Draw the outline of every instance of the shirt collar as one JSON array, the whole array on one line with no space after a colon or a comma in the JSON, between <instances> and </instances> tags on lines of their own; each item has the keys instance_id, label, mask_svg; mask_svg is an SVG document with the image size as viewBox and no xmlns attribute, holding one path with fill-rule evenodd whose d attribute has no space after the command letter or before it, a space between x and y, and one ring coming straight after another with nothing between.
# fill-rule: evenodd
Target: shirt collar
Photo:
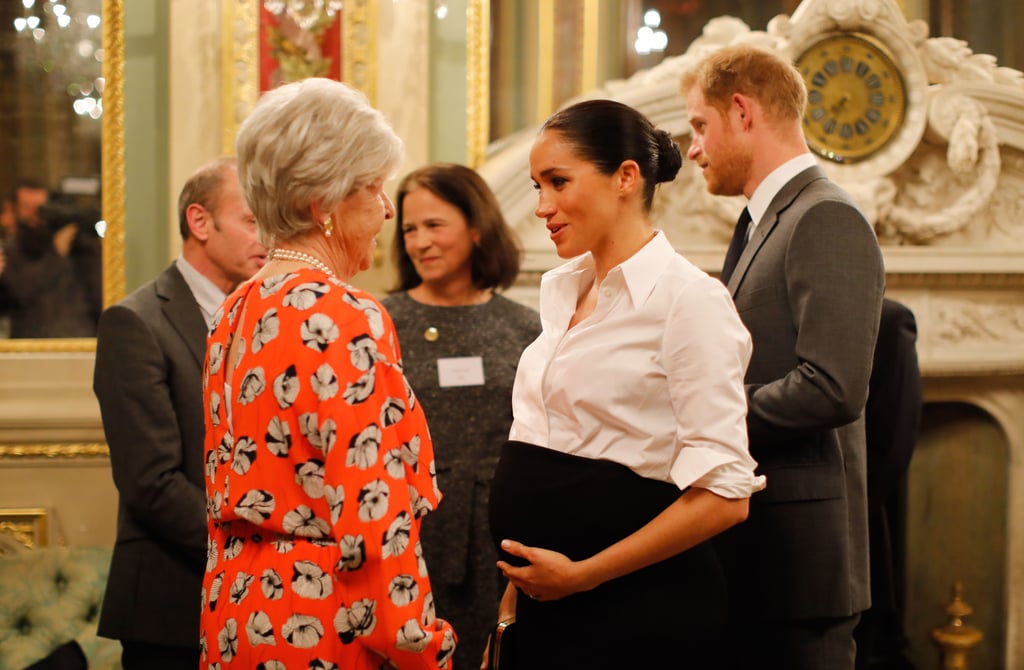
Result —
<instances>
[{"instance_id":1,"label":"shirt collar","mask_svg":"<svg viewBox=\"0 0 1024 670\"><path fill-rule=\"evenodd\" d=\"M768 175L758 186L750 199L747 207L752 219L751 230L759 223L774 198L791 179L804 170L817 164L815 157L810 153L802 153L779 166Z\"/></svg>"},{"instance_id":2,"label":"shirt collar","mask_svg":"<svg viewBox=\"0 0 1024 670\"><path fill-rule=\"evenodd\" d=\"M614 285L615 278L621 276L634 306L640 306L649 296L665 266L676 253L663 231L656 229L654 237L632 256L610 270L601 286ZM542 282L552 281L560 284L572 276L577 286L585 281L591 281L594 273L594 260L589 252L570 261L559 267L545 273Z\"/></svg>"},{"instance_id":3,"label":"shirt collar","mask_svg":"<svg viewBox=\"0 0 1024 670\"><path fill-rule=\"evenodd\" d=\"M212 325L214 316L227 296L209 279L203 275L180 254L176 261L176 266L187 284L201 311L208 328Z\"/></svg>"}]
</instances>

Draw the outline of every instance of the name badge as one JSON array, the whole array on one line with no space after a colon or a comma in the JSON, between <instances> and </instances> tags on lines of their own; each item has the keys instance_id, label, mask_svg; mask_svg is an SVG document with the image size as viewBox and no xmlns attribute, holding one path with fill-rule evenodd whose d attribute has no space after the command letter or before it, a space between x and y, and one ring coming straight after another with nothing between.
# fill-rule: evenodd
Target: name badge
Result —
<instances>
[{"instance_id":1,"label":"name badge","mask_svg":"<svg viewBox=\"0 0 1024 670\"><path fill-rule=\"evenodd\" d=\"M458 357L438 359L439 387L480 386L484 384L484 377L482 357L475 356L473 357Z\"/></svg>"}]
</instances>

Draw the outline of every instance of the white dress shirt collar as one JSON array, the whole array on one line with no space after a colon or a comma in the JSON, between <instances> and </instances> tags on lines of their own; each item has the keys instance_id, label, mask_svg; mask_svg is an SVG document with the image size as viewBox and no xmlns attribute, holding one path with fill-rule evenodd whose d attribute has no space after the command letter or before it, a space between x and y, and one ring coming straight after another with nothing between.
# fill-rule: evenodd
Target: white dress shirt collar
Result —
<instances>
[{"instance_id":1,"label":"white dress shirt collar","mask_svg":"<svg viewBox=\"0 0 1024 670\"><path fill-rule=\"evenodd\" d=\"M756 188L747 206L752 220L749 234L751 234L761 220L774 198L791 179L804 170L818 164L812 153L803 153L782 164L770 173Z\"/></svg>"},{"instance_id":2,"label":"white dress shirt collar","mask_svg":"<svg viewBox=\"0 0 1024 670\"><path fill-rule=\"evenodd\" d=\"M201 311L208 328L212 325L214 316L227 296L216 284L202 274L181 255L176 260L176 266L187 284Z\"/></svg>"}]
</instances>

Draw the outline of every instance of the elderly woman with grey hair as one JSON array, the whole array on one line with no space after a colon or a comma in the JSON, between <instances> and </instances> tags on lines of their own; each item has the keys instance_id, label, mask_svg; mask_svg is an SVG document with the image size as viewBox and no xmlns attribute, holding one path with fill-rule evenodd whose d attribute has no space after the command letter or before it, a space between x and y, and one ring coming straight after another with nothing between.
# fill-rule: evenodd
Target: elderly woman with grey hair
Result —
<instances>
[{"instance_id":1,"label":"elderly woman with grey hair","mask_svg":"<svg viewBox=\"0 0 1024 670\"><path fill-rule=\"evenodd\" d=\"M263 240L273 247L265 267L226 299L209 337L204 379L209 547L203 593L201 644L209 667L375 669L389 664L402 668L447 668L456 643L452 626L435 615L431 588L419 541L420 521L441 500L434 476L433 451L424 415L403 374L395 331L389 315L373 297L346 282L371 264L375 236L395 212L382 184L400 166L404 146L384 119L358 92L339 82L314 77L267 92L240 128L237 141L239 179Z\"/></svg>"}]
</instances>

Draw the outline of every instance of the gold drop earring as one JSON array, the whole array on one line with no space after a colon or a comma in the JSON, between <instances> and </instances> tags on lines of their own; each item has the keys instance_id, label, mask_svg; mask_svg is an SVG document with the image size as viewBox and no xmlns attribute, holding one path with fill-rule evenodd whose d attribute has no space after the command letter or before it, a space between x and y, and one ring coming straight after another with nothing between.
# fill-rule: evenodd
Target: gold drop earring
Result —
<instances>
[{"instance_id":1,"label":"gold drop earring","mask_svg":"<svg viewBox=\"0 0 1024 670\"><path fill-rule=\"evenodd\" d=\"M323 224L325 236L329 238L332 236L333 230L333 222L330 216L329 216L324 219Z\"/></svg>"}]
</instances>

